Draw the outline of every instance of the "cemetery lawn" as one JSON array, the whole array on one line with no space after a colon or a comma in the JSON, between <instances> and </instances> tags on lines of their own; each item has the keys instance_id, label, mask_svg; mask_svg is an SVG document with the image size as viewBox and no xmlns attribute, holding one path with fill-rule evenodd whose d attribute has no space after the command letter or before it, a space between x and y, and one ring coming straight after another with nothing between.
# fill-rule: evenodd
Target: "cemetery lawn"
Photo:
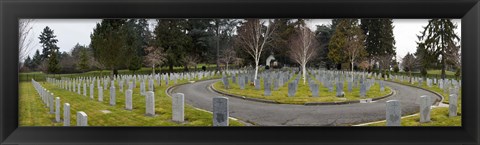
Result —
<instances>
[{"instance_id":1,"label":"cemetery lawn","mask_svg":"<svg viewBox=\"0 0 480 145\"><path fill-rule=\"evenodd\" d=\"M441 70L427 70L427 74L441 75ZM455 75L455 72L450 71L446 70L445 73L447 75Z\"/></svg>"},{"instance_id":2,"label":"cemetery lawn","mask_svg":"<svg viewBox=\"0 0 480 145\"><path fill-rule=\"evenodd\" d=\"M157 83L155 85L155 110L156 116L152 117L145 116L145 97L140 95L139 82L133 92L133 111L124 110L125 104L125 94L116 89L116 106L109 106L110 94L108 89L103 91L103 102L98 101L97 89L95 84L94 100L90 99L89 94L85 96L56 87L52 84L44 82L38 82L48 90L53 93L55 97L60 97L61 105L61 117L63 121L63 104L68 102L71 106L71 122L71 126L76 126L76 111L84 111L88 116L88 125L91 126L212 126L212 120L213 116L211 113L199 110L185 103L185 123L179 123L171 121L172 115L172 105L171 98L165 94L167 86L163 83L160 89ZM32 82L20 82L19 86L21 91L19 93L19 126L63 126L63 122L54 124L55 114L48 114L49 110L43 103L41 99L31 83ZM240 122L230 119L230 126L244 126ZM179 80L176 84L187 83L187 80ZM107 110L112 113L103 113L102 110ZM118 89L118 83L114 83ZM168 86L172 86L173 82ZM87 90L89 92L89 86Z\"/></svg>"},{"instance_id":3,"label":"cemetery lawn","mask_svg":"<svg viewBox=\"0 0 480 145\"><path fill-rule=\"evenodd\" d=\"M230 88L226 90L221 80L217 82L213 85L216 90L224 93L253 98L273 101L277 103L284 104L300 104L320 102L336 102L353 101L362 99L360 96L360 86L352 88L352 92L348 92L348 87L346 81L343 88L345 95L346 100L338 97L336 97L336 85L331 92L325 87L320 82L319 97L312 97L312 94L308 85L308 83L304 84L301 78L298 86L298 90L294 97L288 97L288 83L284 83L284 85L279 87L278 91L273 90L273 84L271 91L271 96L264 96L264 87L263 78L260 81L261 86L259 90L256 90L252 83L246 84L244 90L240 89L238 82L234 84L230 78L229 80ZM391 93L392 92L390 88L385 86L385 92L380 92L380 87L378 83L371 86L370 91L367 91L366 98L375 98L382 97ZM289 82L293 81L295 77L293 77Z\"/></svg>"},{"instance_id":4,"label":"cemetery lawn","mask_svg":"<svg viewBox=\"0 0 480 145\"><path fill-rule=\"evenodd\" d=\"M406 118L402 118L401 122L401 126L461 126L461 111L458 112L457 116L453 117L449 117L448 112L448 107L439 107L437 108L432 108L431 117L431 121L426 123L420 123L420 115L418 114L411 117ZM369 126L385 126L387 122L383 121L377 123L366 125ZM460 105L459 108L461 108Z\"/></svg>"}]
</instances>

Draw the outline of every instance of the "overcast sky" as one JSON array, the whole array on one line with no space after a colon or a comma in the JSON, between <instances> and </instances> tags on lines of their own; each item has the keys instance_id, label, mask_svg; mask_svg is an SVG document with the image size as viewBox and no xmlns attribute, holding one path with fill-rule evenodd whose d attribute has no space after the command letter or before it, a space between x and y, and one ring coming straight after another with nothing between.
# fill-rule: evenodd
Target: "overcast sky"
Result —
<instances>
[{"instance_id":1,"label":"overcast sky","mask_svg":"<svg viewBox=\"0 0 480 145\"><path fill-rule=\"evenodd\" d=\"M36 50L42 50L41 45L38 38L43 29L47 26L54 30L54 34L58 40L57 46L59 46L61 52L65 51L69 52L78 42L81 45L90 45L90 35L93 31L94 26L102 20L98 19L36 19L33 24L33 33L30 33L30 38L33 38L36 43L32 51L30 51L30 56L33 56ZM415 53L417 44L416 43L417 39L416 35L420 34L423 29L422 27L427 25L428 19L393 19L394 30L393 31L396 43L395 45L397 54L397 61L408 53L406 52ZM331 19L312 19L307 22L308 27L314 31L316 29L316 25L331 24ZM452 21L458 25L456 32L461 37L461 19L455 19ZM150 27L153 28L156 22L153 19L148 22L150 22Z\"/></svg>"}]
</instances>

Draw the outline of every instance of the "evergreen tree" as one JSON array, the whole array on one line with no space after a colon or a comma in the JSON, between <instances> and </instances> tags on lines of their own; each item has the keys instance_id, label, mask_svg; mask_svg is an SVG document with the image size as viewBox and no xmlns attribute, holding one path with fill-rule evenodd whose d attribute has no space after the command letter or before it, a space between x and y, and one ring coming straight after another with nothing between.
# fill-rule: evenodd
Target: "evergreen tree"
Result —
<instances>
[{"instance_id":1,"label":"evergreen tree","mask_svg":"<svg viewBox=\"0 0 480 145\"><path fill-rule=\"evenodd\" d=\"M284 51L289 49L289 44L288 42L291 37L295 34L295 23L292 22L291 19L274 19L273 21L277 27L277 29L272 36L272 42L270 47L269 48L271 49L267 49L267 53L266 57L268 57L270 53L268 53L269 51L274 53L272 54L274 54L277 61L282 63L283 64L292 64L291 60L290 62L288 51Z\"/></svg>"},{"instance_id":2,"label":"evergreen tree","mask_svg":"<svg viewBox=\"0 0 480 145\"><path fill-rule=\"evenodd\" d=\"M42 60L42 56L39 51L38 49L37 49L32 59L31 65L31 69L33 70L37 70L39 65L41 64Z\"/></svg>"},{"instance_id":3,"label":"evergreen tree","mask_svg":"<svg viewBox=\"0 0 480 145\"><path fill-rule=\"evenodd\" d=\"M208 31L212 26L213 19L190 19L186 22L188 23L187 28L188 36L189 36L191 40L191 44L189 45L188 56L196 58L200 58L197 60L203 62L207 61L207 57L208 49L210 46L209 44L210 40L209 38L214 36L215 34L210 31ZM195 70L197 68L196 64L195 66Z\"/></svg>"},{"instance_id":4,"label":"evergreen tree","mask_svg":"<svg viewBox=\"0 0 480 145\"><path fill-rule=\"evenodd\" d=\"M320 45L319 52L319 57L315 58L317 59L312 61L315 62L319 63L318 64L322 63L322 65L328 69L330 69L331 68L333 64L331 60L329 59L328 58L328 52L329 42L335 30L336 29L332 29L333 25L317 25L317 28L315 32L316 38Z\"/></svg>"},{"instance_id":5,"label":"evergreen tree","mask_svg":"<svg viewBox=\"0 0 480 145\"><path fill-rule=\"evenodd\" d=\"M181 65L183 60L186 55L186 51L188 47L191 43L191 37L187 36L186 28L187 24L185 19L157 19L157 25L154 31L155 36L155 40L154 47L160 47L164 48L166 56L166 63L169 67L169 71L173 71L173 67L177 65Z\"/></svg>"},{"instance_id":6,"label":"evergreen tree","mask_svg":"<svg viewBox=\"0 0 480 145\"><path fill-rule=\"evenodd\" d=\"M117 71L120 67L125 65L125 60L129 59L127 56L132 52L129 52L125 44L126 40L124 29L126 21L125 19L102 19L101 23L97 23L96 27L94 29L93 34L91 34L91 47L93 51L94 57L97 61L105 67L112 70L111 78L115 74L117 74Z\"/></svg>"},{"instance_id":7,"label":"evergreen tree","mask_svg":"<svg viewBox=\"0 0 480 145\"><path fill-rule=\"evenodd\" d=\"M80 54L80 58L78 64L78 66L77 66L79 70L82 70L80 71L84 72L89 69L88 61L87 50L86 48L85 48L81 50Z\"/></svg>"},{"instance_id":8,"label":"evergreen tree","mask_svg":"<svg viewBox=\"0 0 480 145\"><path fill-rule=\"evenodd\" d=\"M47 62L48 60L47 72L50 73L57 73L60 69L59 62L58 58L59 48L56 44L58 41L59 40L55 39L54 31L52 30L47 26L48 27L45 27L38 38L40 39L40 42L42 45L43 50L42 61L46 59L48 59Z\"/></svg>"},{"instance_id":9,"label":"evergreen tree","mask_svg":"<svg viewBox=\"0 0 480 145\"><path fill-rule=\"evenodd\" d=\"M129 70L134 71L139 70L142 66L143 61L144 57L147 54L143 51L149 44L151 37L151 35L148 26L148 20L146 19L128 19L125 25L124 34L126 37L126 48L130 53L126 57L131 58L127 60L126 61L126 66Z\"/></svg>"},{"instance_id":10,"label":"evergreen tree","mask_svg":"<svg viewBox=\"0 0 480 145\"><path fill-rule=\"evenodd\" d=\"M358 61L365 55L364 44L364 36L362 30L358 24L358 19L342 19L339 20L334 33L329 43L327 56L333 62L337 64L340 63L348 62L351 64L351 68L353 71L354 64Z\"/></svg>"},{"instance_id":11,"label":"evergreen tree","mask_svg":"<svg viewBox=\"0 0 480 145\"><path fill-rule=\"evenodd\" d=\"M29 68L31 71L32 67L32 58L31 60L30 56L26 56L28 57L24 60L24 62L23 66Z\"/></svg>"},{"instance_id":12,"label":"evergreen tree","mask_svg":"<svg viewBox=\"0 0 480 145\"><path fill-rule=\"evenodd\" d=\"M375 61L379 62L384 65L380 65L380 70L388 69L390 67L385 65L391 65L391 62L393 62L393 58L396 54L395 42L393 34L393 19L361 19L361 27L366 37L366 41L365 45L368 56L366 57L370 58L370 61Z\"/></svg>"},{"instance_id":13,"label":"evergreen tree","mask_svg":"<svg viewBox=\"0 0 480 145\"><path fill-rule=\"evenodd\" d=\"M446 74L445 72L447 64L453 62L457 62L459 58L459 51L460 47L456 44L461 41L459 37L454 31L458 26L452 22L451 19L431 19L426 27L424 27L424 30L419 38L422 43L419 44L424 45L420 49L425 49L424 53L433 55L434 58L440 58L441 71L442 69L441 76L443 80Z\"/></svg>"}]
</instances>

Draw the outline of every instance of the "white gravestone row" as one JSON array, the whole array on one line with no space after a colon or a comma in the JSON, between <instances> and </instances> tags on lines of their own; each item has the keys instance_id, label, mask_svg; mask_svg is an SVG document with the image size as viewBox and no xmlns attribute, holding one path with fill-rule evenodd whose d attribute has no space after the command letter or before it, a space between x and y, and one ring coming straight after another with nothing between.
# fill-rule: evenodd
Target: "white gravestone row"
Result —
<instances>
[{"instance_id":1,"label":"white gravestone row","mask_svg":"<svg viewBox=\"0 0 480 145\"><path fill-rule=\"evenodd\" d=\"M61 112L60 108L61 106L61 102L60 97L55 97L55 101L53 101L54 96L53 93L50 93L37 82L36 81L32 79L32 83L37 92L44 102L50 109L50 113L53 114L53 107L55 111L54 110L55 117L54 122L58 123L62 123L61 116ZM66 126L70 126L70 118L71 120L70 111L70 104L68 103L64 103L63 108L63 125ZM79 111L77 114L77 126L88 126L87 117L86 113Z\"/></svg>"}]
</instances>

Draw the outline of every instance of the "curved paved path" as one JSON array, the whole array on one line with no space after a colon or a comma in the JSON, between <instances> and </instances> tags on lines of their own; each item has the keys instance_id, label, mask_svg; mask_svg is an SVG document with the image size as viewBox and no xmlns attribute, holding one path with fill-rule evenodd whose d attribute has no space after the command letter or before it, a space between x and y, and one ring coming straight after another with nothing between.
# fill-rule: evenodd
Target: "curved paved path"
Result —
<instances>
[{"instance_id":1,"label":"curved paved path","mask_svg":"<svg viewBox=\"0 0 480 145\"><path fill-rule=\"evenodd\" d=\"M229 108L230 116L240 119L240 120L262 126L280 126L284 125L291 126L328 126L351 125L368 122L381 120L385 120L385 101L393 99L400 100L402 107L402 116L416 113L419 109L418 104L415 103L417 98L422 95L434 96L440 98L433 93L420 89L399 84L385 81L385 85L395 90L395 94L391 96L372 103L360 103L340 105L326 105L312 106L281 104L273 104L251 101L233 97L226 96L229 98ZM186 103L205 110L212 111L212 98L215 96L224 96L209 89L211 85L220 79L203 81L178 86L171 89L169 93L184 93Z\"/></svg>"}]
</instances>

